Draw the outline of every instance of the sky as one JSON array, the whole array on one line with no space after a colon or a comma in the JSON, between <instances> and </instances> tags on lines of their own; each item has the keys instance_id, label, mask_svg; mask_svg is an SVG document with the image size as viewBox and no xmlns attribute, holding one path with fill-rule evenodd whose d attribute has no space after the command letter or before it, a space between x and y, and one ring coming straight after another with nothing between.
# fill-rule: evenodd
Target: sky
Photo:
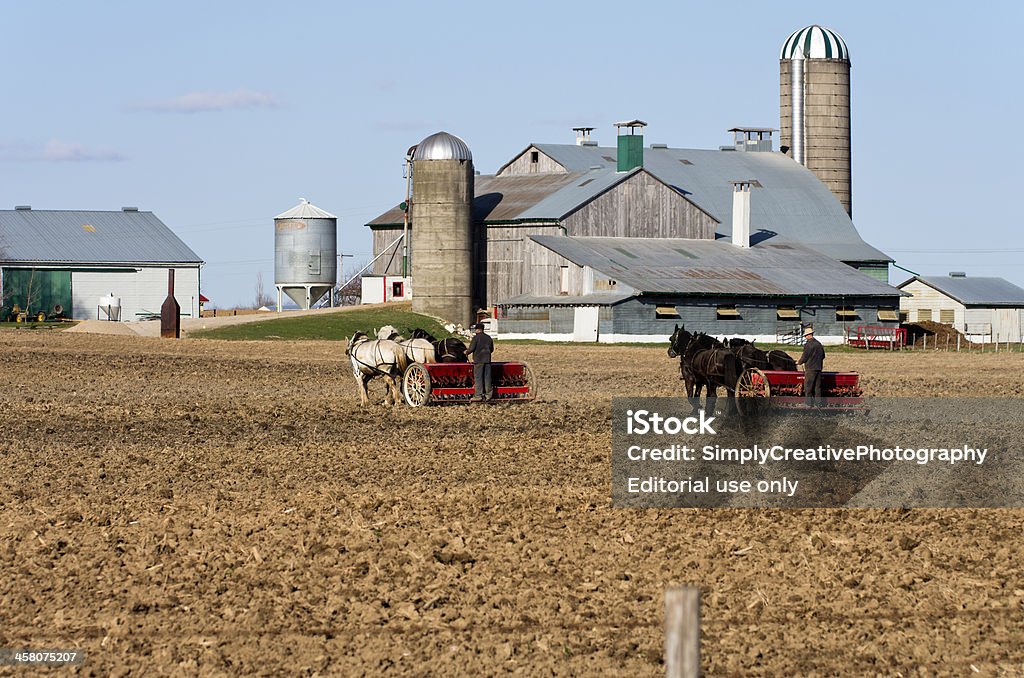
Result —
<instances>
[{"instance_id":1,"label":"sky","mask_svg":"<svg viewBox=\"0 0 1024 678\"><path fill-rule=\"evenodd\" d=\"M61 2L0 0L7 29L0 45L7 94L0 134L0 208L116 210L129 205L152 211L204 259L201 290L220 309L253 302L259 273L268 292L273 291L273 217L305 199L338 216L346 278L373 255L367 222L404 198L403 160L407 148L440 129L457 134L470 145L477 170L490 174L531 143L573 143L572 126L592 126L601 145L614 144L615 120L645 119L647 141L685 148L713 148L730 143L733 125L779 127L779 49L791 32L815 22L842 34L850 50L854 222L864 239L916 273L1000 276L1024 287L1024 218L1011 199L1022 187L1024 96L1016 36L1024 26L1024 10L1019 3L822 2L750 3L650 2L641 4L518 0L514 3L422 2ZM891 283L910 276L892 268Z\"/></svg>"}]
</instances>

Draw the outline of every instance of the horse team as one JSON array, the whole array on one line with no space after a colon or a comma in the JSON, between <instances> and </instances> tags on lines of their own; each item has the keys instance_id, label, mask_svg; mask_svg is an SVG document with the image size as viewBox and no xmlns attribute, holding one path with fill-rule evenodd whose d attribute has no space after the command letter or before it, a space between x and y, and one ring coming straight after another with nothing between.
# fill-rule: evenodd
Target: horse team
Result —
<instances>
[{"instance_id":1,"label":"horse team","mask_svg":"<svg viewBox=\"0 0 1024 678\"><path fill-rule=\"evenodd\" d=\"M699 408L701 391L706 390L706 410L715 411L718 387L725 388L731 404L735 393L736 385L742 372L749 368L768 370L797 371L796 361L787 353L781 350L764 351L755 347L753 343L744 339L734 338L724 342L702 332L692 333L677 325L670 339L668 354L670 358L680 358L680 378L684 380L687 397L695 411Z\"/></svg>"},{"instance_id":2,"label":"horse team","mask_svg":"<svg viewBox=\"0 0 1024 678\"><path fill-rule=\"evenodd\" d=\"M408 365L413 363L454 362L467 362L466 344L454 336L438 340L422 329L413 330L411 338L405 339L394 326L386 325L376 332L376 339L372 339L366 332L356 331L350 339L345 353L349 358L358 387L362 406L366 406L369 402L367 387L370 380L376 377L383 378L388 387L385 403L389 406L397 404L401 398L399 383Z\"/></svg>"}]
</instances>

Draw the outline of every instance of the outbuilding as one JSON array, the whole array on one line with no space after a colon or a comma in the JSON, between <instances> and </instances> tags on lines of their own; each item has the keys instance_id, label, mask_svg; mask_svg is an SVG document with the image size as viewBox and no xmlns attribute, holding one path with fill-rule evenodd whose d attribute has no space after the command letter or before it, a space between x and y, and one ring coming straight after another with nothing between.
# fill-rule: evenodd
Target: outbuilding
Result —
<instances>
[{"instance_id":1,"label":"outbuilding","mask_svg":"<svg viewBox=\"0 0 1024 678\"><path fill-rule=\"evenodd\" d=\"M200 269L203 263L199 256L151 212L127 206L118 211L36 210L24 205L13 210L0 210L0 316L9 317L14 307L30 313L79 319L118 319L122 321L140 320L159 313L168 288L168 270L175 270L175 295L184 316L200 317Z\"/></svg>"},{"instance_id":2,"label":"outbuilding","mask_svg":"<svg viewBox=\"0 0 1024 678\"><path fill-rule=\"evenodd\" d=\"M911 323L928 321L949 324L974 342L1021 342L1024 323L1024 289L998 277L969 277L963 272L952 272L947 276L916 276L902 283L897 287L910 295L900 299L900 310L904 320Z\"/></svg>"}]
</instances>

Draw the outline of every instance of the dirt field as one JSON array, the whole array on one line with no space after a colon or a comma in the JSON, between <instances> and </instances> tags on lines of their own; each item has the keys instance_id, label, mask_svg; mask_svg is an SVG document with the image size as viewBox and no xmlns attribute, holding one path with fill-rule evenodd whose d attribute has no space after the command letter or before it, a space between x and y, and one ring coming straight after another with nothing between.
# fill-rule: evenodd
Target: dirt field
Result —
<instances>
[{"instance_id":1,"label":"dirt field","mask_svg":"<svg viewBox=\"0 0 1024 678\"><path fill-rule=\"evenodd\" d=\"M934 511L627 511L610 509L610 399L612 395L677 395L676 367L659 348L500 346L495 358L528 360L541 378L541 400L533 405L361 410L341 345L329 343L239 343L0 331L0 454L0 647L82 647L88 654L81 675L283 674L318 675L661 675L662 595L672 584L698 583L704 593L704 669L708 675L976 675L1024 675L1024 511ZM990 380L1001 395L1024 397L1020 373L1024 356L931 354L833 355L828 369L858 369L869 395L981 395L977 383Z\"/></svg>"}]
</instances>

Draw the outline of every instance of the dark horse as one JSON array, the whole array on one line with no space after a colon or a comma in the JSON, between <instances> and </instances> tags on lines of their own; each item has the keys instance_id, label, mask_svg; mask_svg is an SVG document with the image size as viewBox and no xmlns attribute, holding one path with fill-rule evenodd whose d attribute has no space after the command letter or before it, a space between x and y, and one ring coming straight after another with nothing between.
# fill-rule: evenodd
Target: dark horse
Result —
<instances>
[{"instance_id":1,"label":"dark horse","mask_svg":"<svg viewBox=\"0 0 1024 678\"><path fill-rule=\"evenodd\" d=\"M679 357L681 378L686 384L687 397L694 409L699 409L701 388L705 389L707 394L707 409L714 412L718 386L725 387L731 403L737 380L742 370L742 366L738 358L719 341L703 333L693 334L685 330L685 326L676 326L668 350L669 357Z\"/></svg>"},{"instance_id":2,"label":"dark horse","mask_svg":"<svg viewBox=\"0 0 1024 678\"><path fill-rule=\"evenodd\" d=\"M735 388L743 368L739 359L731 350L715 339L703 333L692 334L689 344L682 354L682 362L688 363L694 382L695 391L698 395L702 386L707 389L706 409L714 413L718 387L724 387L727 393L730 410L734 405ZM699 399L690 399L695 410L699 407Z\"/></svg>"},{"instance_id":3,"label":"dark horse","mask_svg":"<svg viewBox=\"0 0 1024 678\"><path fill-rule=\"evenodd\" d=\"M785 351L775 350L768 352L755 347L753 342L740 338L733 338L728 341L729 347L740 360L744 369L752 367L763 370L797 371L796 361Z\"/></svg>"},{"instance_id":4,"label":"dark horse","mask_svg":"<svg viewBox=\"0 0 1024 678\"><path fill-rule=\"evenodd\" d=\"M424 329L417 328L412 331L411 337L414 339L419 338L426 339L433 344L438 362L466 362L468 361L465 343L456 337L451 337L440 340L437 339Z\"/></svg>"}]
</instances>

